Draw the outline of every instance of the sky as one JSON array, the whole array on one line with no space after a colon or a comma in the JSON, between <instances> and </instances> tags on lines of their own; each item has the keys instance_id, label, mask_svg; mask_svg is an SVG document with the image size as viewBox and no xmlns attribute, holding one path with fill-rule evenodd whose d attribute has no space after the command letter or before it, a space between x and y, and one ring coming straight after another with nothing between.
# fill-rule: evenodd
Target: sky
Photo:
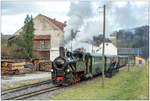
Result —
<instances>
[{"instance_id":1,"label":"sky","mask_svg":"<svg viewBox=\"0 0 150 101\"><path fill-rule=\"evenodd\" d=\"M32 13L33 18L37 16L38 14L42 14L52 18L56 18L56 20L64 22L65 21L68 19L67 12L68 12L70 3L65 1L61 2L60 1L58 2L51 1L51 2L21 2L17 1L13 2L6 1L1 3L2 7L1 9L2 13L1 15L2 21L2 33L5 34L13 34L24 25L24 20L27 14L31 15Z\"/></svg>"},{"instance_id":2,"label":"sky","mask_svg":"<svg viewBox=\"0 0 150 101\"><path fill-rule=\"evenodd\" d=\"M43 2L39 1L31 1L33 2L25 1L27 2L19 1L2 1L1 4L2 5L1 10L1 21L2 21L1 25L2 33L5 34L13 34L24 25L24 20L27 14L32 14L33 18L37 16L38 14L42 14L52 18L57 18L55 19L62 22L67 21L67 25L68 25L66 29L73 28L77 30L80 30L80 35L84 36L76 39L77 40L84 40L85 37L87 39L94 35L98 35L98 34L102 33L103 25L103 10L102 8L104 3L106 6L106 31L107 35L105 36L108 36L114 31L121 29L128 29L140 26L147 25L148 25L148 1L133 1L135 0L128 2L130 1L121 0L123 1L114 1L116 2L108 1L110 2L105 1L85 2L81 3L78 1L79 2L61 1L47 1ZM86 37L85 34L82 33L87 33ZM81 23L76 23L79 22Z\"/></svg>"}]
</instances>

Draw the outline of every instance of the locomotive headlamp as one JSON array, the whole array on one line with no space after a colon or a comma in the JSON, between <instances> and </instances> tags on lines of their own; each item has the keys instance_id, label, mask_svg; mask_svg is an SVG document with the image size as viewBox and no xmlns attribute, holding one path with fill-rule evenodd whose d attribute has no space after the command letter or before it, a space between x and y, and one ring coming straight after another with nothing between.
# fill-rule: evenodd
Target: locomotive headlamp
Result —
<instances>
[{"instance_id":1,"label":"locomotive headlamp","mask_svg":"<svg viewBox=\"0 0 150 101\"><path fill-rule=\"evenodd\" d=\"M51 72L53 72L53 69L51 69Z\"/></svg>"},{"instance_id":2,"label":"locomotive headlamp","mask_svg":"<svg viewBox=\"0 0 150 101\"><path fill-rule=\"evenodd\" d=\"M70 69L67 69L67 72L70 72Z\"/></svg>"}]
</instances>

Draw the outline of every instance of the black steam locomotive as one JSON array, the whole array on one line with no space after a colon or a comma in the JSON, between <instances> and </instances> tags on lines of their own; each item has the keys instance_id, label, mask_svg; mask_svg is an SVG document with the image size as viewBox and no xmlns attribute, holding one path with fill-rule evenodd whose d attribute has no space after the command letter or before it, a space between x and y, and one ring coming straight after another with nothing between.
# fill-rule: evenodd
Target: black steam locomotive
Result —
<instances>
[{"instance_id":1,"label":"black steam locomotive","mask_svg":"<svg viewBox=\"0 0 150 101\"><path fill-rule=\"evenodd\" d=\"M59 50L62 52L60 52L60 56L56 58L53 62L53 65L51 70L52 74L52 80L53 84L57 86L62 86L60 85L66 86L71 84L75 84L75 83L88 78L92 78L93 76L98 75L102 73L102 65L103 67L102 55L100 54L85 53L79 50L78 50L71 52L67 52L64 54L65 52L61 50L65 50L63 48ZM126 65L127 61L127 57L121 56L116 57L109 55L105 55L105 66L104 71L106 76L107 74L110 70L111 65L114 60L115 65L113 65L113 70L118 71L120 67Z\"/></svg>"}]
</instances>

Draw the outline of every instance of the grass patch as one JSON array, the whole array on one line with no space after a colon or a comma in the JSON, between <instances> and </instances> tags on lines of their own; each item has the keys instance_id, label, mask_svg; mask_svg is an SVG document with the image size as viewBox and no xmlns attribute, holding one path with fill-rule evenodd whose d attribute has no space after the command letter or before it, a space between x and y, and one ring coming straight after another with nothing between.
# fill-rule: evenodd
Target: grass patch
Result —
<instances>
[{"instance_id":1,"label":"grass patch","mask_svg":"<svg viewBox=\"0 0 150 101\"><path fill-rule=\"evenodd\" d=\"M82 86L71 89L60 94L49 99L58 100L95 100L132 100L139 100L143 99L146 100L148 99L148 66L144 66L142 67L132 67L130 68L130 72L126 71L129 70L126 68L118 73L110 79L111 78L105 78L105 88L102 88L101 81L101 79L94 83L83 85Z\"/></svg>"},{"instance_id":2,"label":"grass patch","mask_svg":"<svg viewBox=\"0 0 150 101\"><path fill-rule=\"evenodd\" d=\"M11 84L6 86L3 88L1 89L4 90L10 89L23 86L36 83L43 81L50 80L50 77L46 77L44 78L36 79L28 80L23 82Z\"/></svg>"}]
</instances>

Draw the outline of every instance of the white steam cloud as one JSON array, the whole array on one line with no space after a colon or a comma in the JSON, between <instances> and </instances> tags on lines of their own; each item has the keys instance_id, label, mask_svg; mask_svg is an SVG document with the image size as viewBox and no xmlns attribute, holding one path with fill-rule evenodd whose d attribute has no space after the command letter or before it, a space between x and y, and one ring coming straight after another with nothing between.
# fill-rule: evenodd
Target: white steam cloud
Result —
<instances>
[{"instance_id":1,"label":"white steam cloud","mask_svg":"<svg viewBox=\"0 0 150 101\"><path fill-rule=\"evenodd\" d=\"M79 2L77 3L71 3L70 7L70 11L69 11L68 15L70 18L69 23L68 21L68 25L65 29L65 41L67 42L71 40L72 39L71 36L72 38L71 33L72 28L74 32L78 30L83 26L84 22L84 20L89 18L93 15L92 12L91 3L89 2Z\"/></svg>"},{"instance_id":2,"label":"white steam cloud","mask_svg":"<svg viewBox=\"0 0 150 101\"><path fill-rule=\"evenodd\" d=\"M100 9L101 13L99 13L97 8L100 6L101 7L103 7L104 3L106 6L106 37L107 37L114 31L121 29L128 29L144 25L146 25L148 21L148 6L146 2L141 2L144 4L138 5L137 6L138 3L134 1L135 2L120 1L122 2L116 1L118 2L113 2L107 1L109 2L99 2L99 5L89 2L85 2L71 3L70 8L70 12L69 10L68 15L70 18L69 22L68 20L68 25L65 29L65 35L66 47L69 48L70 48L71 33L71 29L75 30L73 31L80 30L72 41L72 44L73 50L80 47L80 48L84 48L84 44L83 46L82 44L81 46L82 42L91 41L94 35L97 35L102 34L103 30L103 10L102 8ZM96 19L94 20L88 20L90 19ZM87 45L85 46L86 48L87 46Z\"/></svg>"}]
</instances>

